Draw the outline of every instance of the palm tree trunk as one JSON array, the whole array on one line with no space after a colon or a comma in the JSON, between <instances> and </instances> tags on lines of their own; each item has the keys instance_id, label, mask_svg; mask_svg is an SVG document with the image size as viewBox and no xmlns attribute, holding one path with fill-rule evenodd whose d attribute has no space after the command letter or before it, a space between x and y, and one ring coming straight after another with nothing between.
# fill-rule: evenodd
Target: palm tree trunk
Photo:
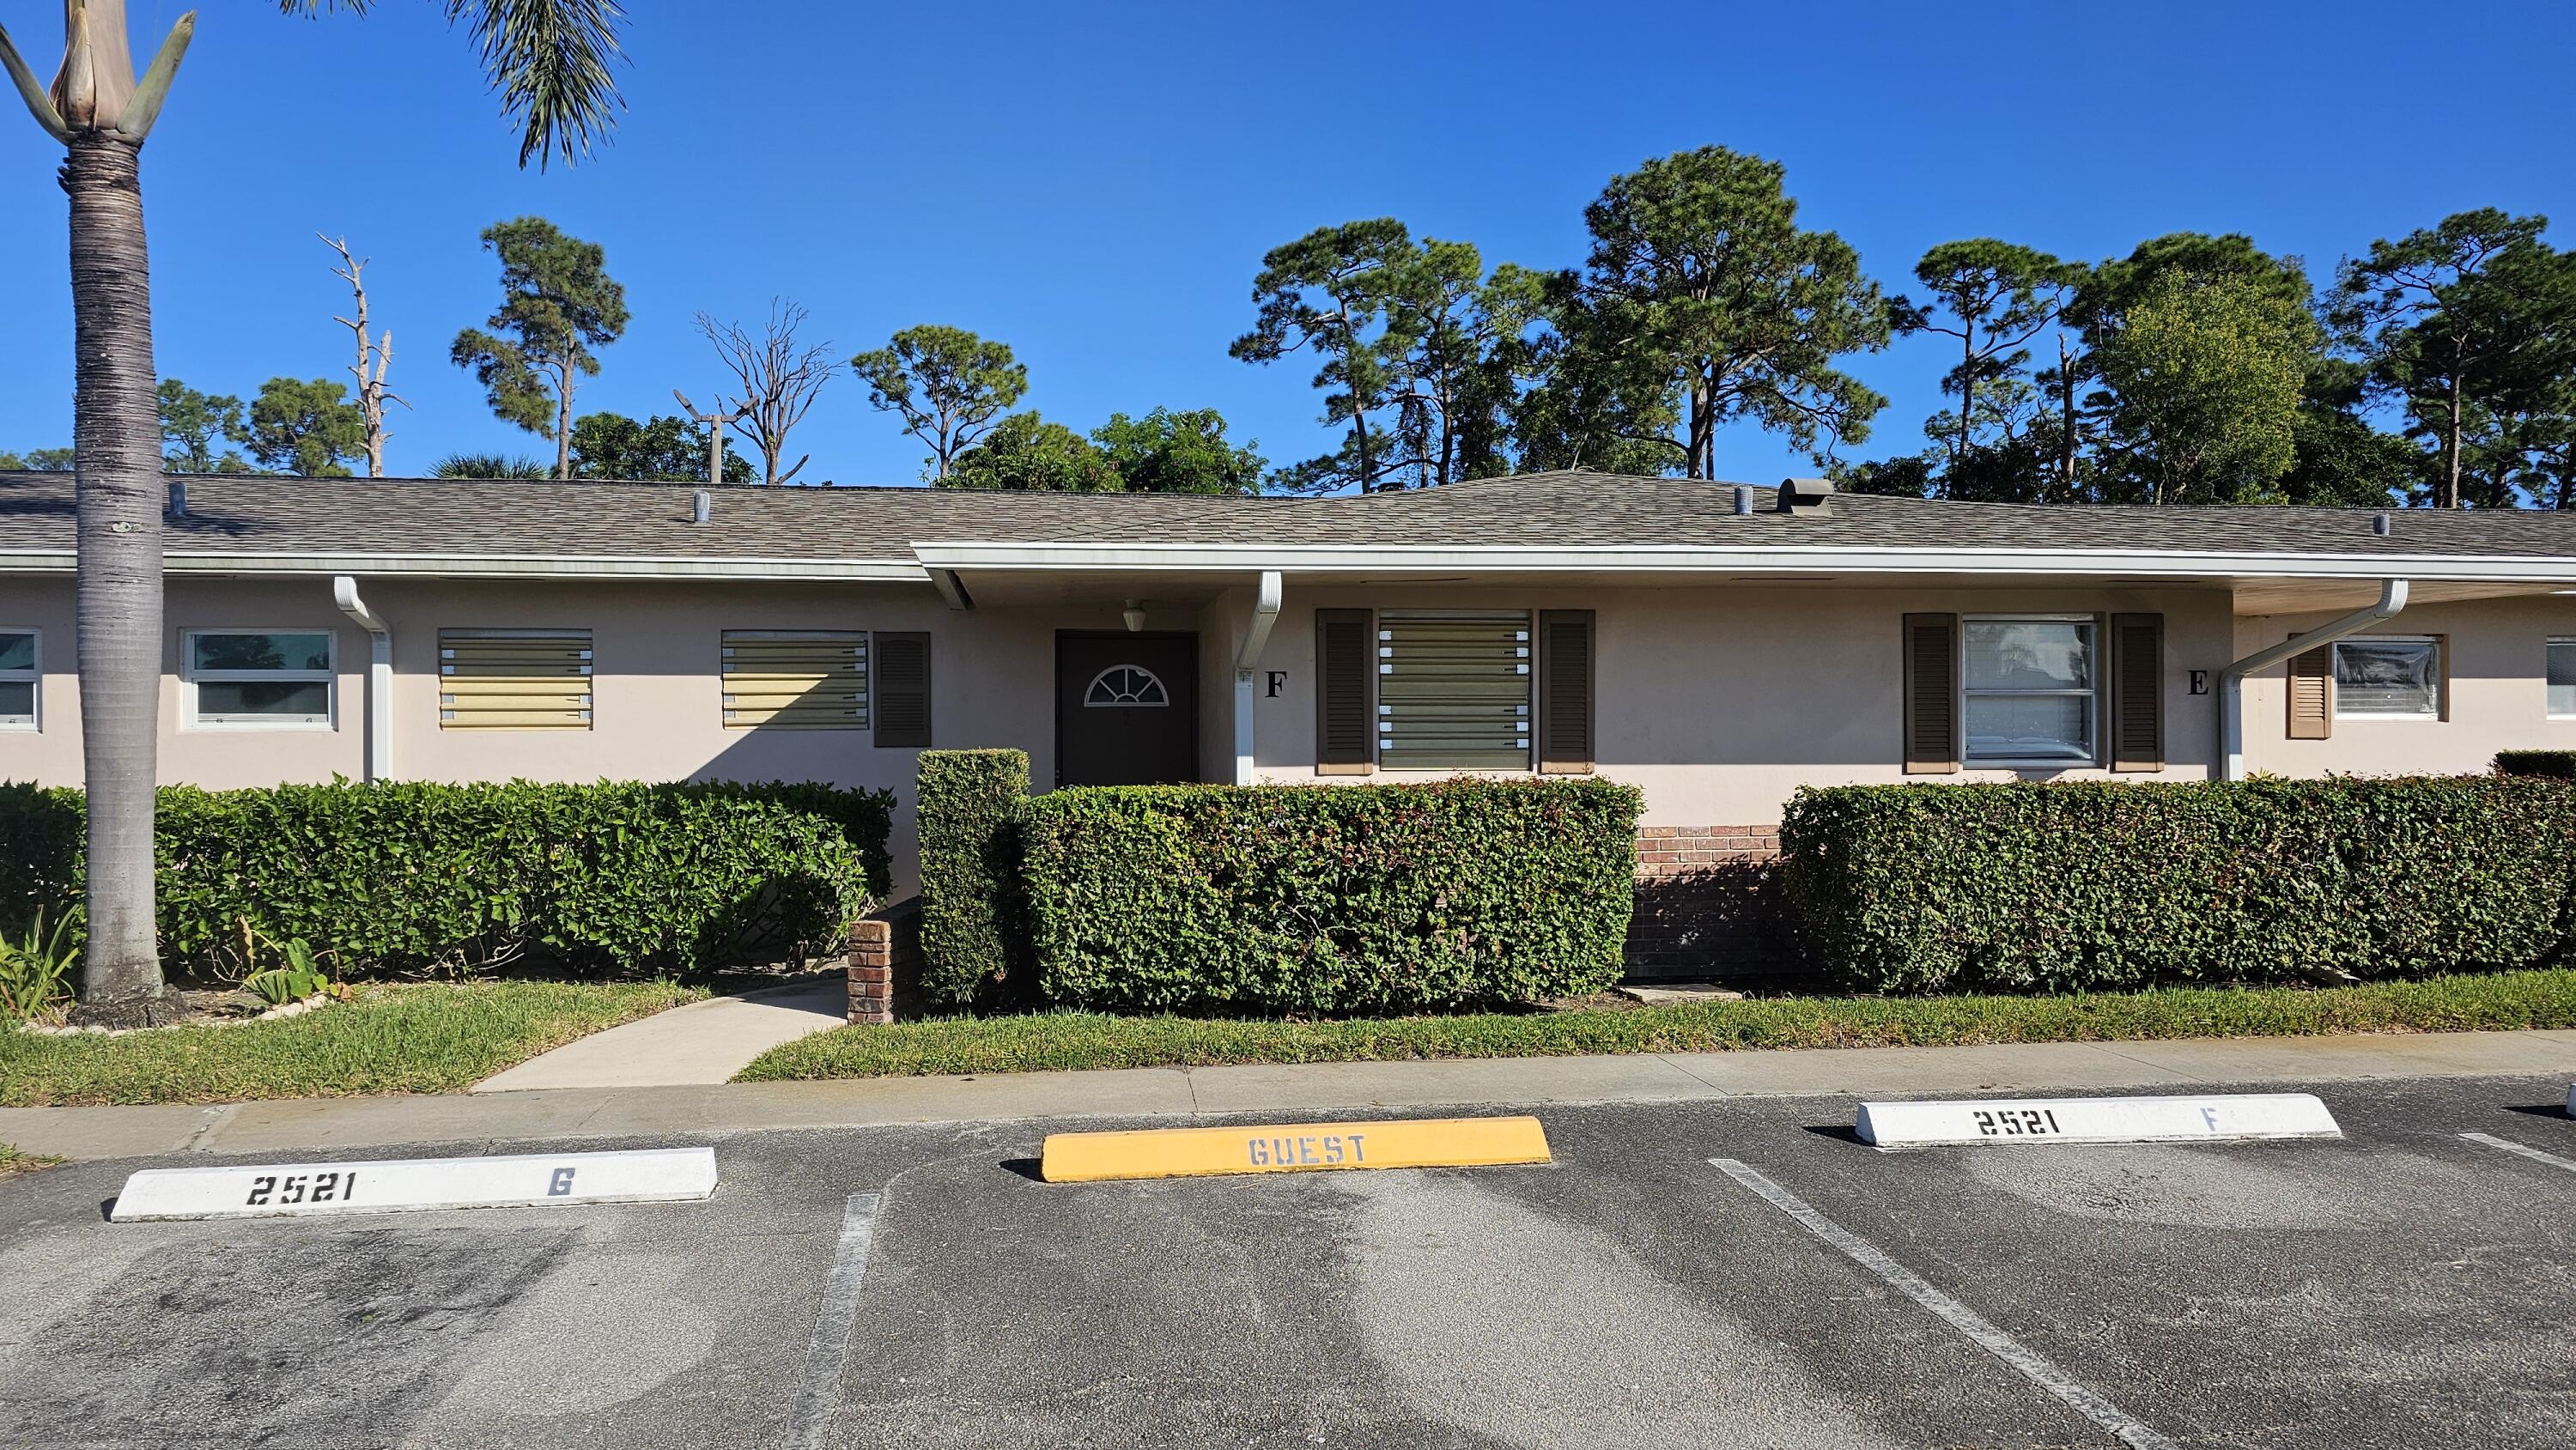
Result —
<instances>
[{"instance_id":1,"label":"palm tree trunk","mask_svg":"<svg viewBox=\"0 0 2576 1450\"><path fill-rule=\"evenodd\" d=\"M142 1025L178 1014L163 981L156 941L154 820L163 607L162 532L164 489L156 400L148 265L136 143L93 130L73 135L60 179L70 201L70 254L76 329L75 435L77 499L76 648L86 780L86 932L81 1020L108 1025Z\"/></svg>"}]
</instances>

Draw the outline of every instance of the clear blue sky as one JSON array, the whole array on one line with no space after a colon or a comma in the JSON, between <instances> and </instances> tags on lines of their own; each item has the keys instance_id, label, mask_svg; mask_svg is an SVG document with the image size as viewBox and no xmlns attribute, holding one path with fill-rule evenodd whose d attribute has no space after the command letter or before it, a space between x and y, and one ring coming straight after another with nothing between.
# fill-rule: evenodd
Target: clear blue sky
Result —
<instances>
[{"instance_id":1,"label":"clear blue sky","mask_svg":"<svg viewBox=\"0 0 2576 1450\"><path fill-rule=\"evenodd\" d=\"M393 472L422 472L451 450L549 453L547 443L494 421L446 346L490 309L496 271L475 237L492 220L537 212L604 246L636 317L578 406L667 413L675 384L704 399L720 376L689 322L697 309L752 319L775 293L802 300L845 355L918 321L959 325L1012 344L1034 380L1026 405L1085 430L1114 410L1215 406L1276 461L1327 447L1304 368L1231 361L1261 252L1318 225L1383 214L1533 267L1581 260L1581 209L1609 176L1647 157L1714 142L1782 160L1806 224L1838 230L1891 289L1930 243L1989 234L2094 259L2170 230L2241 231L2327 275L2340 255L2477 204L2576 216L2576 133L2565 108L2576 7L2530 2L2448 10L2382 3L1741 5L893 5L781 1L757 30L742 5L633 0L626 114L613 145L582 167L523 173L465 46L426 0L381 0L372 19L284 20L263 0L218 0L144 159L162 374L246 398L269 375L346 378L345 294L313 232L344 233L367 256L374 307L396 336ZM58 149L0 95L0 264L9 346L0 353L0 449L68 444L72 372ZM809 479L910 483L922 452L845 377L831 385L795 441L816 454ZM1922 339L1854 364L1893 403L1856 457L1916 449L1944 359ZM1720 439L1720 474L1763 481L1809 467L1775 438L1746 427ZM50 0L0 0L14 36L50 69L61 10ZM180 5L132 0L137 49L148 51Z\"/></svg>"}]
</instances>

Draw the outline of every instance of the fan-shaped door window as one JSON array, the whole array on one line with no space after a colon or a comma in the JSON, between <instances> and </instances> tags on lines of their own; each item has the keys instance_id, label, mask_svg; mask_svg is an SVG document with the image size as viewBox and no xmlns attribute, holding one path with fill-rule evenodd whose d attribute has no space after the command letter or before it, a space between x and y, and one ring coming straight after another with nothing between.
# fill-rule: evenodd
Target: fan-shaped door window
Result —
<instances>
[{"instance_id":1,"label":"fan-shaped door window","mask_svg":"<svg viewBox=\"0 0 2576 1450\"><path fill-rule=\"evenodd\" d=\"M1170 704L1169 694L1161 680L1151 671L1137 665L1121 664L1102 670L1089 682L1084 695L1085 708L1164 707Z\"/></svg>"}]
</instances>

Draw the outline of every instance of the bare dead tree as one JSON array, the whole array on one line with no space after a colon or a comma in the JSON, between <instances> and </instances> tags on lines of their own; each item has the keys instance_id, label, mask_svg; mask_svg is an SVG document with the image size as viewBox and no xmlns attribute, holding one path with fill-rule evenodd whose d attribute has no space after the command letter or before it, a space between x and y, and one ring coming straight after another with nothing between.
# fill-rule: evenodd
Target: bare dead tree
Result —
<instances>
[{"instance_id":1,"label":"bare dead tree","mask_svg":"<svg viewBox=\"0 0 2576 1450\"><path fill-rule=\"evenodd\" d=\"M764 483L773 486L785 484L811 459L809 453L782 471L781 465L790 431L805 416L821 386L839 369L830 342L800 347L796 332L810 319L807 309L791 300L773 298L764 334L754 336L738 323L719 323L706 312L697 313L696 324L740 383L740 395L729 400L719 396L718 407L732 409L731 425L765 457Z\"/></svg>"},{"instance_id":2,"label":"bare dead tree","mask_svg":"<svg viewBox=\"0 0 2576 1450\"><path fill-rule=\"evenodd\" d=\"M391 435L385 426L385 404L390 401L410 408L408 401L389 391L385 381L392 353L390 329L371 337L369 303L361 277L369 259L354 258L344 237L335 239L317 232L316 236L337 253L342 263L332 271L352 286L355 317L334 317L354 332L357 359L350 369L358 380L357 401L365 426L364 445L370 478L383 478L384 447Z\"/></svg>"},{"instance_id":3,"label":"bare dead tree","mask_svg":"<svg viewBox=\"0 0 2576 1450\"><path fill-rule=\"evenodd\" d=\"M708 430L708 481L711 485L722 484L726 425L740 416L741 410L722 411L721 401L717 413L700 413L692 402L680 389L674 388L673 395L689 418L706 426Z\"/></svg>"}]
</instances>

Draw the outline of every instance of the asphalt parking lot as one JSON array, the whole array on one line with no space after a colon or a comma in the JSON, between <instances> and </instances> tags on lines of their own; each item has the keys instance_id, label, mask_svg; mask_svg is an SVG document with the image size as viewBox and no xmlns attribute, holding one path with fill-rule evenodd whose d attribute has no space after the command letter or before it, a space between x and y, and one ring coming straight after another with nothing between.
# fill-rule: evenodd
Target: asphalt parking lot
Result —
<instances>
[{"instance_id":1,"label":"asphalt parking lot","mask_svg":"<svg viewBox=\"0 0 2576 1450\"><path fill-rule=\"evenodd\" d=\"M2052 1145L1879 1154L1849 1138L1849 1098L1542 1109L1556 1164L1047 1186L1030 1176L1042 1133L1125 1122L751 1133L716 1140L724 1184L709 1202L201 1223L107 1224L101 1209L140 1161L72 1165L0 1185L0 1443L33 1446L1619 1446L2564 1447L2576 1426L2576 1172L2459 1136L2473 1131L2576 1161L2562 1083L2518 1078L2320 1086L2349 1136L2341 1142L2135 1147ZM1946 1299L2004 1343L2000 1351L1934 1312L1899 1280ZM1710 1164L1737 1162L1774 1196Z\"/></svg>"}]
</instances>

